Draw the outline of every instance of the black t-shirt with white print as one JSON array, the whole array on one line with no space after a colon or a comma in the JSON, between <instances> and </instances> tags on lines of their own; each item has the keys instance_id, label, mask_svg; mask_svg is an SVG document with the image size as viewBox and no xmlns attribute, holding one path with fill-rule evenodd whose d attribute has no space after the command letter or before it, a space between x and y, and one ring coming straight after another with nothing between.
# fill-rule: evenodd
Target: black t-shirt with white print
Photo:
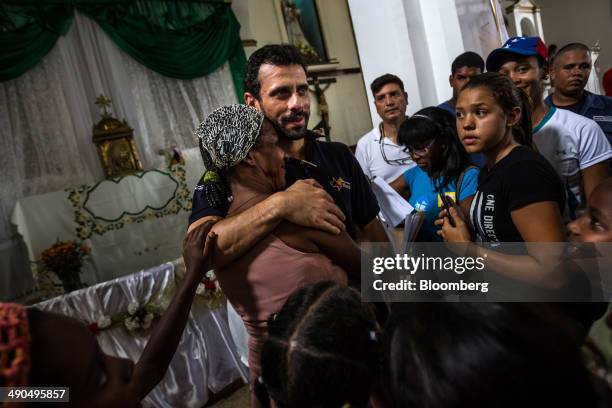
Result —
<instances>
[{"instance_id":1,"label":"black t-shirt with white print","mask_svg":"<svg viewBox=\"0 0 612 408\"><path fill-rule=\"evenodd\" d=\"M549 201L557 202L561 212L565 204L565 190L559 177L547 160L533 149L523 146L515 148L504 158L494 165L491 169L481 168L477 192L473 200L470 213L475 229L478 242L525 242L511 219L511 211L536 202ZM509 299L516 299L516 293L532 298L545 299L585 299L592 296L589 280L583 271L575 265L569 264L570 270L569 281L560 289L542 289L502 275L492 274L488 275L491 285L490 292L495 292L498 298L503 298L504 294L515 293ZM603 303L557 302L544 304L539 302L537 307L550 307L552 312L580 323L588 331L593 322L603 315L608 304Z\"/></svg>"},{"instance_id":2,"label":"black t-shirt with white print","mask_svg":"<svg viewBox=\"0 0 612 408\"><path fill-rule=\"evenodd\" d=\"M517 146L509 154L489 169L485 165L480 171L477 191L472 203L470 214L476 233L477 241L482 242L524 242L522 237L512 221L511 212L526 205L543 201L552 201L558 203L560 210L564 209L565 199L565 192L561 181L555 171L545 158L531 148L524 146Z\"/></svg>"}]
</instances>

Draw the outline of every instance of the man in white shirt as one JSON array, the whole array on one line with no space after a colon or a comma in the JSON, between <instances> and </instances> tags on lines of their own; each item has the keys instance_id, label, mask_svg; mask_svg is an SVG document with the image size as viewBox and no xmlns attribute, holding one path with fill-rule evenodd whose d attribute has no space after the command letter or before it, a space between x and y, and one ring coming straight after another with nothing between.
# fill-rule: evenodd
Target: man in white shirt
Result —
<instances>
[{"instance_id":1,"label":"man in white shirt","mask_svg":"<svg viewBox=\"0 0 612 408\"><path fill-rule=\"evenodd\" d=\"M356 149L355 155L365 174L370 178L379 177L389 183L404 173L408 169L416 165L410 158L409 154L405 151L403 146L398 145L397 140L398 131L400 126L406 118L407 96L403 83L399 77L391 74L386 74L372 81L371 88L377 112L383 121L359 140Z\"/></svg>"},{"instance_id":2,"label":"man in white shirt","mask_svg":"<svg viewBox=\"0 0 612 408\"><path fill-rule=\"evenodd\" d=\"M566 188L567 202L564 217L566 222L577 218L586 206L590 193L608 176L608 162L612 155L612 149L605 135L596 122L567 110L548 106L544 103L542 81L546 75L545 65L547 58L547 48L539 37L515 37L508 40L503 47L495 50L487 57L486 66L488 71L496 71L509 76L517 87L525 91L532 102L532 112L533 140L538 150L554 167Z\"/></svg>"}]
</instances>

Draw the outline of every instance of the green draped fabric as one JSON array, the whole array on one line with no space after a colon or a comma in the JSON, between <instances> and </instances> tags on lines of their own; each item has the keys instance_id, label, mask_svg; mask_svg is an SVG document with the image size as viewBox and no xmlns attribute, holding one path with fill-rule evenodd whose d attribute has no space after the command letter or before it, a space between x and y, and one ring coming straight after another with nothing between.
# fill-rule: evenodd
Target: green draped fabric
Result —
<instances>
[{"instance_id":1,"label":"green draped fabric","mask_svg":"<svg viewBox=\"0 0 612 408\"><path fill-rule=\"evenodd\" d=\"M9 4L0 6L0 82L16 78L35 66L53 47L60 35L65 34L70 26L73 16L73 10L71 6L65 5L18 5Z\"/></svg>"},{"instance_id":2,"label":"green draped fabric","mask_svg":"<svg viewBox=\"0 0 612 408\"><path fill-rule=\"evenodd\" d=\"M119 2L110 2L106 0L39 0L28 0L21 3L0 4L0 81L12 79L20 75L37 64L52 47L59 36L68 30L75 9L94 20L122 50L145 66L165 76L182 79L192 79L206 75L214 71L227 61L229 62L238 99L242 101L242 82L246 59L239 35L240 26L231 9L230 4L219 0L205 1L126 0Z\"/></svg>"}]
</instances>

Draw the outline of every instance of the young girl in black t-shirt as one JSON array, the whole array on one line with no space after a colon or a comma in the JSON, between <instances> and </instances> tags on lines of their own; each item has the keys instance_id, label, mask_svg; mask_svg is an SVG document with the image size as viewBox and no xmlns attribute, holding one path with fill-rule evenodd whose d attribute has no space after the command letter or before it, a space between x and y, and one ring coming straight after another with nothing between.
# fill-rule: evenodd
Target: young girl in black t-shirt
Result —
<instances>
[{"instance_id":1,"label":"young girl in black t-shirt","mask_svg":"<svg viewBox=\"0 0 612 408\"><path fill-rule=\"evenodd\" d=\"M561 215L565 197L563 187L557 174L547 161L532 148L532 134L529 103L527 95L513 85L510 79L498 73L486 73L473 78L459 93L457 104L457 125L459 137L469 153L483 152L486 158L486 163L479 175L478 189L471 206L469 217L473 226L476 242L559 242L566 241ZM550 252L542 256L529 250L529 255L520 257L496 256L490 253L487 264L501 274L530 283L557 284L552 277L550 268L543 267L547 257L556 256ZM447 242L471 242L472 236L458 208L451 208L450 213L456 223L456 228L451 225L444 210L436 224L442 227L439 233Z\"/></svg>"}]
</instances>

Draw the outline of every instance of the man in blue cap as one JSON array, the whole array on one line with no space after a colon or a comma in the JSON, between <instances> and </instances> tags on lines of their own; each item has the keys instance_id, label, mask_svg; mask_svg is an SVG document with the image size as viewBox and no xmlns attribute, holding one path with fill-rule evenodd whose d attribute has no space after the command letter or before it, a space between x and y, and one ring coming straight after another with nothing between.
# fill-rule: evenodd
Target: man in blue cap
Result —
<instances>
[{"instance_id":1,"label":"man in blue cap","mask_svg":"<svg viewBox=\"0 0 612 408\"><path fill-rule=\"evenodd\" d=\"M612 156L612 149L603 131L594 121L567 110L549 107L544 103L542 81L546 78L547 47L539 37L512 37L502 47L492 51L487 58L486 67L488 71L497 71L510 77L516 86L526 92L532 103L533 140L538 150L554 167L564 183L568 197L564 216L566 222L575 219L586 207L588 197L595 187L608 176L608 161Z\"/></svg>"},{"instance_id":2,"label":"man in blue cap","mask_svg":"<svg viewBox=\"0 0 612 408\"><path fill-rule=\"evenodd\" d=\"M592 69L592 65L588 47L581 43L571 43L562 47L555 56L550 72L552 81L554 85L554 93L545 99L546 105L568 110L593 120L602 128L608 139L612 144L612 98L604 95L597 95L585 90Z\"/></svg>"}]
</instances>

